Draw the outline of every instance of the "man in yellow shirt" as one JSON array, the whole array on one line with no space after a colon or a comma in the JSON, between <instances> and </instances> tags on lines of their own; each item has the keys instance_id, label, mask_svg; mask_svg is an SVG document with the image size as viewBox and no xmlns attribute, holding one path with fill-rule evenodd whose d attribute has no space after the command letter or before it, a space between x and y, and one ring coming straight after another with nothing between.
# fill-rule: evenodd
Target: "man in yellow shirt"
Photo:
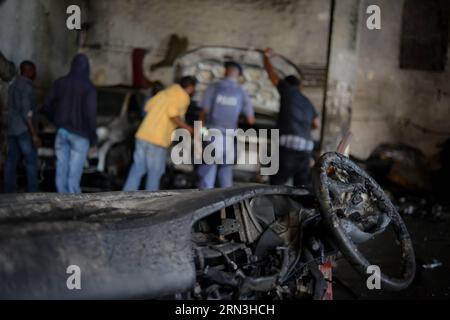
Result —
<instances>
[{"instance_id":1,"label":"man in yellow shirt","mask_svg":"<svg viewBox=\"0 0 450 320\"><path fill-rule=\"evenodd\" d=\"M138 190L143 176L147 174L146 183L146 191L155 191L159 189L161 177L165 173L168 150L172 142L172 134L178 127L186 129L192 134L194 129L182 120L187 110L190 103L190 97L195 93L196 79L188 76L183 78L176 84L160 92L149 101L144 108L147 114L136 135L136 144L133 159L133 163L124 187L124 191L134 191Z\"/></svg>"}]
</instances>

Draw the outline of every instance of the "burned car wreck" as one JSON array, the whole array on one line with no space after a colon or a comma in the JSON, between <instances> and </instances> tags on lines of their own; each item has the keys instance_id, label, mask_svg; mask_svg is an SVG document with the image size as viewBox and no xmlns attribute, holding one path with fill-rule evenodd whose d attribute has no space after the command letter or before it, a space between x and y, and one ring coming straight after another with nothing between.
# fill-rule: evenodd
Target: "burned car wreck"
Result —
<instances>
[{"instance_id":1,"label":"burned car wreck","mask_svg":"<svg viewBox=\"0 0 450 320\"><path fill-rule=\"evenodd\" d=\"M0 299L95 299L102 298L187 299L329 299L331 282L330 267L333 260L342 257L348 260L358 273L364 276L370 263L358 249L358 244L368 241L380 234L389 226L394 229L401 254L401 275L397 277L380 274L383 290L403 290L412 283L415 272L415 259L411 239L400 215L375 181L346 157L336 153L324 154L313 170L313 191L282 186L242 185L227 189L180 191L94 194L86 195L6 195L0 197ZM81 290L68 290L66 269L74 265L81 269Z\"/></svg>"}]
</instances>

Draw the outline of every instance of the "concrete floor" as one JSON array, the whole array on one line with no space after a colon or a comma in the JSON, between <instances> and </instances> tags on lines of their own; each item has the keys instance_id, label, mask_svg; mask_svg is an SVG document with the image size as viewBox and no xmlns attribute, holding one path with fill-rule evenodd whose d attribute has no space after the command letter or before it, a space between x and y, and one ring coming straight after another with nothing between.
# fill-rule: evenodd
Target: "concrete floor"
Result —
<instances>
[{"instance_id":1,"label":"concrete floor","mask_svg":"<svg viewBox=\"0 0 450 320\"><path fill-rule=\"evenodd\" d=\"M450 218L440 221L436 221L426 218L408 216L404 218L413 241L417 264L416 278L410 288L400 292L391 292L380 290L369 291L366 286L366 281L355 272L345 260L339 260L335 269L335 275L341 282L345 283L345 287L338 284L334 286L335 300L348 299L448 299L450 292L450 233ZM399 271L398 265L399 261L399 252L394 244L393 232L387 234L360 248L372 263L378 265L388 274ZM423 265L431 264L434 258L443 265L432 269L425 269Z\"/></svg>"}]
</instances>

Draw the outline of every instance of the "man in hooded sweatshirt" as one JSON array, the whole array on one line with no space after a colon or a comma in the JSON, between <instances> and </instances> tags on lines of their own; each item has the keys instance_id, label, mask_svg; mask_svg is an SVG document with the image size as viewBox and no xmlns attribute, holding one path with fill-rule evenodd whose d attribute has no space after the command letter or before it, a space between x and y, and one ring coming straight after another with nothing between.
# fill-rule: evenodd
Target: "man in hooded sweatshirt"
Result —
<instances>
[{"instance_id":1,"label":"man in hooded sweatshirt","mask_svg":"<svg viewBox=\"0 0 450 320\"><path fill-rule=\"evenodd\" d=\"M96 129L97 95L96 89L90 80L90 69L88 57L83 54L77 54L73 60L70 72L64 77L57 80L53 85L44 102L44 110L47 114L50 120L54 123L58 130L55 142L55 147L57 160L56 177L56 183L57 191L61 193L81 193L80 184L84 165L87 159L90 147L95 148L97 141Z\"/></svg>"}]
</instances>

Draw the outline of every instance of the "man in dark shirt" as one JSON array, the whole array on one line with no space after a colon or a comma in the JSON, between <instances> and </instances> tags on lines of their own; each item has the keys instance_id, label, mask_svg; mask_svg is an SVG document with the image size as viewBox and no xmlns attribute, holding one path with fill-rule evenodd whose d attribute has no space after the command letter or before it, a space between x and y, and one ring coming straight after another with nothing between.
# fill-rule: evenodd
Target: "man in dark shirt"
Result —
<instances>
[{"instance_id":1,"label":"man in dark shirt","mask_svg":"<svg viewBox=\"0 0 450 320\"><path fill-rule=\"evenodd\" d=\"M21 157L24 156L28 185L28 192L38 192L38 178L37 149L41 143L36 131L36 96L33 85L33 81L36 76L36 67L31 61L23 61L20 66L20 74L16 78L9 88L8 93L7 111L8 115L8 126L7 133L8 149L4 175L4 184L5 192L12 193L17 191L16 180L16 176L17 164Z\"/></svg>"},{"instance_id":2,"label":"man in dark shirt","mask_svg":"<svg viewBox=\"0 0 450 320\"><path fill-rule=\"evenodd\" d=\"M320 125L320 120L314 107L307 97L304 96L301 91L301 81L294 76L289 76L281 80L271 64L270 59L272 55L272 49L266 49L264 56L264 66L273 85L277 87L280 95L280 111L278 119L278 127L280 131L280 168L278 173L271 178L271 183L275 185L283 185L287 183L290 178L294 178L294 186L303 186L309 184L310 180L310 171L312 155L314 144L311 133L313 129L317 129Z\"/></svg>"},{"instance_id":3,"label":"man in dark shirt","mask_svg":"<svg viewBox=\"0 0 450 320\"><path fill-rule=\"evenodd\" d=\"M57 160L56 179L56 186L59 193L81 193L80 182L82 176L84 165L87 159L90 147L94 149L97 142L96 127L97 97L97 93L96 89L90 80L90 68L89 61L86 55L82 54L77 54L73 60L69 74L55 82L52 87L45 100L44 109L48 116L54 123L58 130L55 142L55 147Z\"/></svg>"}]
</instances>

